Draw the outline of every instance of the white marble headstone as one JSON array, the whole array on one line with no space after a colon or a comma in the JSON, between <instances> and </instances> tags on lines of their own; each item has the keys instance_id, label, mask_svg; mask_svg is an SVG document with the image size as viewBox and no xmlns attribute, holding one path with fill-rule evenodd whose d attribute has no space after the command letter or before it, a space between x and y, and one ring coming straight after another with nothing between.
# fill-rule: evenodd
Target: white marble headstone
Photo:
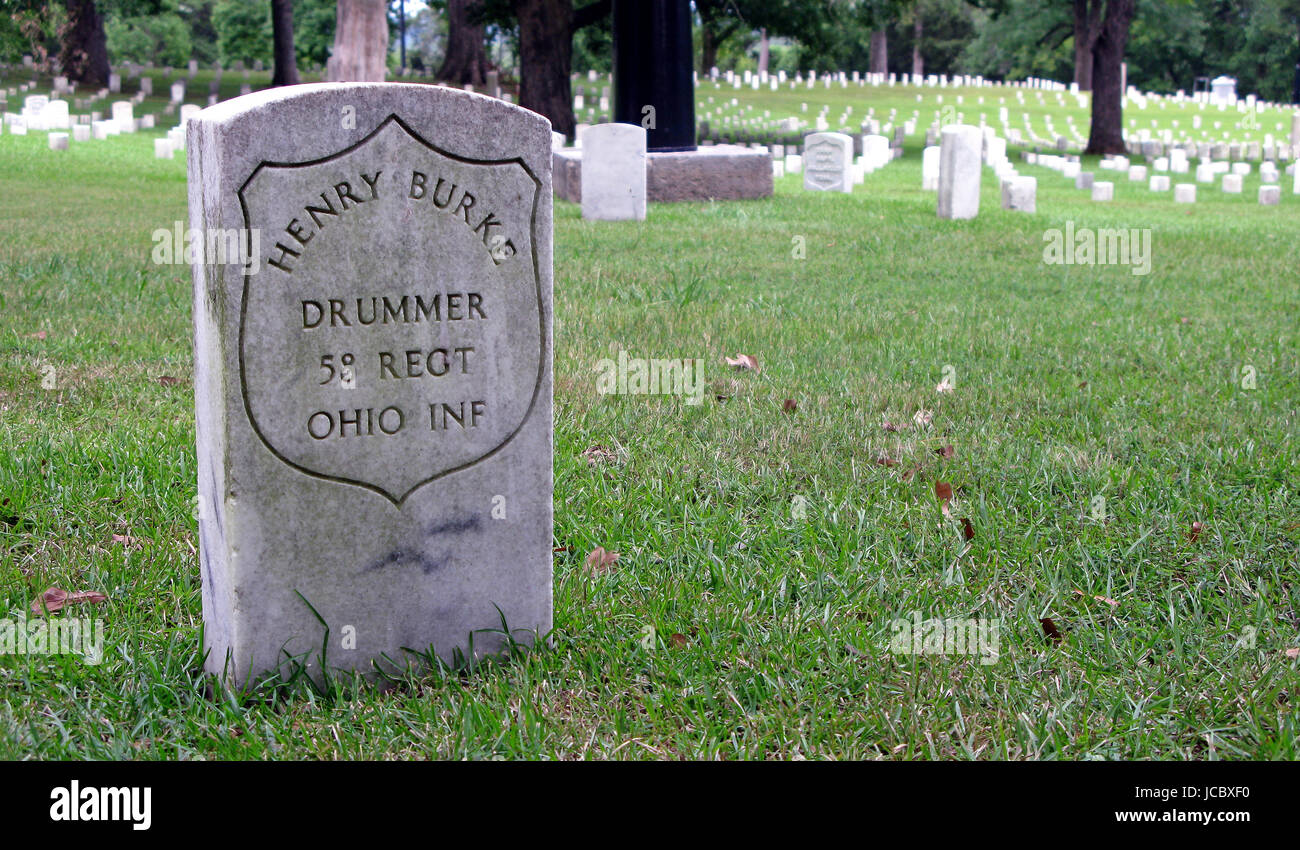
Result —
<instances>
[{"instance_id":1,"label":"white marble headstone","mask_svg":"<svg viewBox=\"0 0 1300 850\"><path fill-rule=\"evenodd\" d=\"M805 190L851 192L853 187L852 167L853 161L853 141L848 135L835 132L819 132L807 136L805 140L802 165Z\"/></svg>"},{"instance_id":2,"label":"white marble headstone","mask_svg":"<svg viewBox=\"0 0 1300 850\"><path fill-rule=\"evenodd\" d=\"M583 218L595 220L645 220L646 213L646 129L636 124L608 123L586 127L582 133L581 197Z\"/></svg>"},{"instance_id":3,"label":"white marble headstone","mask_svg":"<svg viewBox=\"0 0 1300 850\"><path fill-rule=\"evenodd\" d=\"M956 124L943 127L941 133L940 173L938 192L938 217L946 219L973 219L978 213L980 196L982 137L980 128L969 125Z\"/></svg>"},{"instance_id":4,"label":"white marble headstone","mask_svg":"<svg viewBox=\"0 0 1300 850\"><path fill-rule=\"evenodd\" d=\"M205 109L188 122L190 228L208 243L215 235L253 250L207 256L193 265L200 558L208 670L244 682L269 671L290 672L295 657L308 671L403 666L431 649L449 661L458 650L483 656L503 647L502 621L522 643L549 632L552 616L552 139L547 119L499 100L442 87L402 84L311 84L276 88ZM321 121L349 107L356 121Z\"/></svg>"}]
</instances>

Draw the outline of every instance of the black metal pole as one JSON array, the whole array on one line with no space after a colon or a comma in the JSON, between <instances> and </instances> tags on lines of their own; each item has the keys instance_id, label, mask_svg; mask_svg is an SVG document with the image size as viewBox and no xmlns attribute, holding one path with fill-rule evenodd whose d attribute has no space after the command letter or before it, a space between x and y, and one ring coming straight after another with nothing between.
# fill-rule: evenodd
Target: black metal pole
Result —
<instances>
[{"instance_id":1,"label":"black metal pole","mask_svg":"<svg viewBox=\"0 0 1300 850\"><path fill-rule=\"evenodd\" d=\"M613 118L615 122L641 125L647 128L647 149L654 151L695 151L695 133L692 24L689 0L613 0L614 99Z\"/></svg>"}]
</instances>

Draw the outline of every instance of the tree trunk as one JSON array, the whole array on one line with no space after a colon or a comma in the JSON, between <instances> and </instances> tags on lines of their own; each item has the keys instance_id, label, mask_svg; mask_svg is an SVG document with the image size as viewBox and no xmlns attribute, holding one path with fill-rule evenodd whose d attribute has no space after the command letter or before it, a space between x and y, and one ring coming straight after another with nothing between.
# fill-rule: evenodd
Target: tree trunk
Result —
<instances>
[{"instance_id":1,"label":"tree trunk","mask_svg":"<svg viewBox=\"0 0 1300 850\"><path fill-rule=\"evenodd\" d=\"M520 105L542 115L550 120L554 131L562 133L572 141L575 129L570 81L572 57L573 8L571 0L513 0L513 6L519 23Z\"/></svg>"},{"instance_id":2,"label":"tree trunk","mask_svg":"<svg viewBox=\"0 0 1300 850\"><path fill-rule=\"evenodd\" d=\"M458 85L472 84L476 87L485 86L488 68L488 62L484 41L485 29L483 23L472 23L472 13L476 11L479 4L478 0L447 0L448 36L446 54L442 65L437 75L438 80Z\"/></svg>"},{"instance_id":3,"label":"tree trunk","mask_svg":"<svg viewBox=\"0 0 1300 850\"><path fill-rule=\"evenodd\" d=\"M338 0L336 33L333 51L328 63L328 79L337 82L382 82L386 79L388 42L387 0Z\"/></svg>"},{"instance_id":4,"label":"tree trunk","mask_svg":"<svg viewBox=\"0 0 1300 850\"><path fill-rule=\"evenodd\" d=\"M1075 57L1074 82L1078 85L1079 91L1092 91L1092 69L1093 55L1091 50L1085 46L1081 46L1076 42L1074 53Z\"/></svg>"},{"instance_id":5,"label":"tree trunk","mask_svg":"<svg viewBox=\"0 0 1300 850\"><path fill-rule=\"evenodd\" d=\"M701 44L702 52L700 72L702 76L710 74L712 68L716 66L718 48L712 27L706 22L702 22L701 31Z\"/></svg>"},{"instance_id":6,"label":"tree trunk","mask_svg":"<svg viewBox=\"0 0 1300 850\"><path fill-rule=\"evenodd\" d=\"M272 86L295 85L299 83L296 54L294 45L292 0L271 0L273 35L274 68Z\"/></svg>"},{"instance_id":7,"label":"tree trunk","mask_svg":"<svg viewBox=\"0 0 1300 850\"><path fill-rule=\"evenodd\" d=\"M1292 103L1300 103L1300 60L1298 60L1295 66L1294 71L1293 88ZM1297 46L1300 47L1300 21L1297 21Z\"/></svg>"},{"instance_id":8,"label":"tree trunk","mask_svg":"<svg viewBox=\"0 0 1300 850\"><path fill-rule=\"evenodd\" d=\"M766 28L760 29L760 38L758 64L757 72L761 75L767 73L769 64L769 41Z\"/></svg>"},{"instance_id":9,"label":"tree trunk","mask_svg":"<svg viewBox=\"0 0 1300 850\"><path fill-rule=\"evenodd\" d=\"M882 28L871 32L869 52L870 73L888 73L887 52L887 35L885 29Z\"/></svg>"},{"instance_id":10,"label":"tree trunk","mask_svg":"<svg viewBox=\"0 0 1300 850\"><path fill-rule=\"evenodd\" d=\"M923 36L923 22L922 11L919 3L914 12L913 40L912 73L914 78L924 76L924 63L921 48Z\"/></svg>"},{"instance_id":11,"label":"tree trunk","mask_svg":"<svg viewBox=\"0 0 1300 850\"><path fill-rule=\"evenodd\" d=\"M1080 91L1092 91L1093 82L1094 48L1100 34L1101 10L1106 0L1074 0L1074 80Z\"/></svg>"},{"instance_id":12,"label":"tree trunk","mask_svg":"<svg viewBox=\"0 0 1300 850\"><path fill-rule=\"evenodd\" d=\"M1090 135L1085 153L1096 155L1124 153L1122 106L1123 100L1122 65L1126 41L1135 10L1135 0L1109 0L1097 39L1093 49L1093 90Z\"/></svg>"},{"instance_id":13,"label":"tree trunk","mask_svg":"<svg viewBox=\"0 0 1300 850\"><path fill-rule=\"evenodd\" d=\"M68 21L60 55L61 73L71 80L97 87L107 86L110 69L103 18L93 0L65 0Z\"/></svg>"}]
</instances>

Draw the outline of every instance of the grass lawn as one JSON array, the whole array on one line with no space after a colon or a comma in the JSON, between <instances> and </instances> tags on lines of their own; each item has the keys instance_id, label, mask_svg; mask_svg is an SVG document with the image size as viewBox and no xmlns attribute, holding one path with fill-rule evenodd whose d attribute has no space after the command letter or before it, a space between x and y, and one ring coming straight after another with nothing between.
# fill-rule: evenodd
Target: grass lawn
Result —
<instances>
[{"instance_id":1,"label":"grass lawn","mask_svg":"<svg viewBox=\"0 0 1300 850\"><path fill-rule=\"evenodd\" d=\"M151 232L187 220L184 161L154 161L150 133L46 151L44 133L0 139L0 608L17 617L45 587L102 591L109 601L72 613L105 619L106 658L96 666L68 656L0 656L0 758L729 758L1184 759L1300 757L1296 711L1300 609L1297 448L1300 198L1285 191L1280 208L1256 205L1257 174L1238 197L1204 184L1194 207L1122 182L1112 203L1095 204L1056 173L1026 166L1040 180L1037 215L1002 212L987 169L979 219L943 223L920 185L919 147L847 196L803 192L796 176L778 181L776 197L758 202L653 206L645 223L584 223L575 205L557 203L555 243L555 629L553 647L472 672L414 676L387 690L345 681L322 693L302 683L246 698L211 693L200 669L189 269L151 263ZM600 396L597 362L624 350L632 357L701 359L708 384L703 405L668 396ZM1044 231L1072 227L1150 229L1151 273L1137 276L1129 265L1045 265ZM996 630L998 655L892 653L895 620L976 619ZM613 569L591 576L582 562L596 545L622 553ZM723 359L743 353L757 358L762 371L734 371ZM940 510L936 482L952 485L951 519Z\"/></svg>"}]
</instances>

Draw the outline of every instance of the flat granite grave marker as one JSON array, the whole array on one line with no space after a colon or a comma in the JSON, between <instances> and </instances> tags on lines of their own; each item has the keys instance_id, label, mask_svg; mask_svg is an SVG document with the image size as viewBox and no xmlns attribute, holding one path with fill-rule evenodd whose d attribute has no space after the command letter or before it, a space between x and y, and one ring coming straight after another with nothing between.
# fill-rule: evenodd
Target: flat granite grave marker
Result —
<instances>
[{"instance_id":1,"label":"flat granite grave marker","mask_svg":"<svg viewBox=\"0 0 1300 850\"><path fill-rule=\"evenodd\" d=\"M210 246L214 235L238 233L249 257L208 256L193 265L200 556L207 670L242 684L271 672L399 669L432 649L445 660L495 653L504 646L503 624L525 644L548 632L552 621L552 237L551 126L532 112L484 96L419 84L320 84L274 88L207 108L187 122L190 225Z\"/></svg>"}]
</instances>

